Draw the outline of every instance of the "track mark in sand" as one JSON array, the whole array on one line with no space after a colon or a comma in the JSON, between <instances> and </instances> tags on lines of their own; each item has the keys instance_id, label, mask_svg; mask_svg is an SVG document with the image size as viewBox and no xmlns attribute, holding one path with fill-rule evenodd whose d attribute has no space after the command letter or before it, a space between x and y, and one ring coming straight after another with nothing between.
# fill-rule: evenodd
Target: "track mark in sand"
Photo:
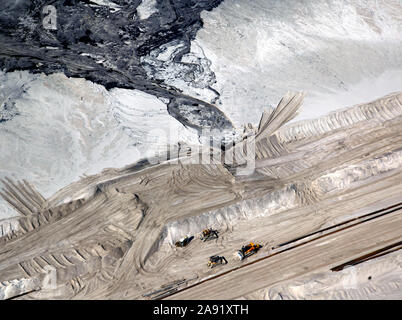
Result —
<instances>
[{"instance_id":1,"label":"track mark in sand","mask_svg":"<svg viewBox=\"0 0 402 320\"><path fill-rule=\"evenodd\" d=\"M70 291L61 287L59 297L102 298L134 298L139 296L139 283L144 289L158 284L162 271L164 279L172 279L181 275L195 274L220 281L222 277L208 271L204 260L217 251L227 254L251 238L264 244L264 251L242 263L237 263L228 256L229 264L216 271L231 274L258 267L259 263L271 263L278 254L290 255L302 248L314 249L312 243L320 241L323 249L329 246L321 238L344 234L354 228L377 221L393 214L367 217L365 222L352 221L347 225L318 230L320 226L346 214L335 207L356 210L364 206L364 198L370 203L380 198L385 202L396 195L401 169L399 151L402 147L400 132L402 109L402 94L398 93L368 104L353 107L339 112L346 117L327 116L317 120L281 127L299 106L297 95L280 105L274 113L262 117L259 135L261 165L255 174L241 178L234 174L240 162L233 165L216 163L199 165L164 163L152 166L132 165L122 169L106 170L100 174L84 178L68 186L46 200L46 208L38 209L42 199L27 185L9 183L3 194L26 215L13 221L23 227L0 244L0 276L16 279L25 271L33 277L49 263L63 272L62 284L73 283ZM173 242L180 232L167 233L172 224L177 223L177 228L187 228L191 233L202 226L194 224L201 215L211 224L221 224L224 231L216 242L201 244L197 239L182 251L165 250L166 236ZM339 187L333 183L330 173L345 170L349 167L367 171L361 180L352 171L350 185ZM282 204L281 199L269 199L286 189L289 195L294 191L302 201L285 203L286 210L279 211L274 207ZM280 239L281 246L270 252L272 239ZM317 204L317 208L327 207L318 214L311 212ZM378 114L363 112L367 110L378 109ZM373 161L379 157L385 158L383 162ZM366 160L375 162L366 168ZM225 290L223 285L215 290ZM303 158L291 157L304 154ZM380 231L373 227L372 233ZM252 281L244 286L253 286ZM353 197L360 199L356 204ZM349 121L349 115L355 117Z\"/></svg>"}]
</instances>

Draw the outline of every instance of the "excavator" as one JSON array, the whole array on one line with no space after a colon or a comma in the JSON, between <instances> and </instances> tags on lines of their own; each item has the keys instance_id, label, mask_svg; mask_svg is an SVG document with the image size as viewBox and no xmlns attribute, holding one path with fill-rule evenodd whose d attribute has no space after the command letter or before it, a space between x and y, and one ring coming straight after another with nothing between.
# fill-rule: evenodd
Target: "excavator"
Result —
<instances>
[{"instance_id":1,"label":"excavator","mask_svg":"<svg viewBox=\"0 0 402 320\"><path fill-rule=\"evenodd\" d=\"M218 238L218 231L211 228L210 228L202 231L200 238L203 242L214 239Z\"/></svg>"},{"instance_id":2,"label":"excavator","mask_svg":"<svg viewBox=\"0 0 402 320\"><path fill-rule=\"evenodd\" d=\"M212 255L209 259L207 266L212 269L213 268L218 265L225 264L229 263L228 262L224 256Z\"/></svg>"},{"instance_id":3,"label":"excavator","mask_svg":"<svg viewBox=\"0 0 402 320\"><path fill-rule=\"evenodd\" d=\"M240 259L241 260L242 260L258 252L258 251L262 246L263 245L252 243L252 242L242 247L237 253Z\"/></svg>"}]
</instances>

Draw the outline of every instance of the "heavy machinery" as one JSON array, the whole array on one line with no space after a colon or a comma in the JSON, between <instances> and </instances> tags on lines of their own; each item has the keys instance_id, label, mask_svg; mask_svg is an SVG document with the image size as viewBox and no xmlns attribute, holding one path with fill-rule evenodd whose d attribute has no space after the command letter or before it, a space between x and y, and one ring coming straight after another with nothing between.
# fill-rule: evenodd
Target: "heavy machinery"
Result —
<instances>
[{"instance_id":1,"label":"heavy machinery","mask_svg":"<svg viewBox=\"0 0 402 320\"><path fill-rule=\"evenodd\" d=\"M218 238L218 231L211 228L210 228L202 231L200 238L203 242L217 238Z\"/></svg>"},{"instance_id":2,"label":"heavy machinery","mask_svg":"<svg viewBox=\"0 0 402 320\"><path fill-rule=\"evenodd\" d=\"M211 268L211 269L218 265L225 264L229 263L228 262L225 258L224 256L212 255L209 259L207 266Z\"/></svg>"},{"instance_id":3,"label":"heavy machinery","mask_svg":"<svg viewBox=\"0 0 402 320\"><path fill-rule=\"evenodd\" d=\"M187 246L194 237L194 236L186 236L182 238L175 242L175 246L178 247L183 247Z\"/></svg>"},{"instance_id":4,"label":"heavy machinery","mask_svg":"<svg viewBox=\"0 0 402 320\"><path fill-rule=\"evenodd\" d=\"M240 259L241 260L242 260L256 253L262 246L263 245L253 243L249 243L241 248L237 253Z\"/></svg>"}]
</instances>

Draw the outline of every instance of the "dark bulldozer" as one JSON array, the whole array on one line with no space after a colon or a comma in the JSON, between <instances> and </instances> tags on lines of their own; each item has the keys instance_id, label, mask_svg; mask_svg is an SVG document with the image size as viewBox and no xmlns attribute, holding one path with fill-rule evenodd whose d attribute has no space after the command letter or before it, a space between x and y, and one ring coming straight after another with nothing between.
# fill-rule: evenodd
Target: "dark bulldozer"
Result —
<instances>
[{"instance_id":1,"label":"dark bulldozer","mask_svg":"<svg viewBox=\"0 0 402 320\"><path fill-rule=\"evenodd\" d=\"M225 264L229 263L228 262L225 258L226 257L222 256L214 255L215 256L211 256L208 262L208 267L212 269L213 268L218 265Z\"/></svg>"},{"instance_id":2,"label":"dark bulldozer","mask_svg":"<svg viewBox=\"0 0 402 320\"><path fill-rule=\"evenodd\" d=\"M200 238L203 242L214 239L217 239L218 237L218 231L211 228L210 228L202 231Z\"/></svg>"}]
</instances>

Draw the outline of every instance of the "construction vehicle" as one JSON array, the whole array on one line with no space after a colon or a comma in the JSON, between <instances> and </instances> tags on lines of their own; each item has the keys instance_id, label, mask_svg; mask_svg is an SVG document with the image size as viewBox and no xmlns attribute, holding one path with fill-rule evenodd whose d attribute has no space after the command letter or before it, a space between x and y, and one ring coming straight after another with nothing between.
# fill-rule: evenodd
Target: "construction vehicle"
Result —
<instances>
[{"instance_id":1,"label":"construction vehicle","mask_svg":"<svg viewBox=\"0 0 402 320\"><path fill-rule=\"evenodd\" d=\"M253 243L249 243L241 248L237 253L240 259L241 260L242 260L256 253L262 246L263 245Z\"/></svg>"},{"instance_id":2,"label":"construction vehicle","mask_svg":"<svg viewBox=\"0 0 402 320\"><path fill-rule=\"evenodd\" d=\"M182 238L175 242L175 246L178 247L183 247L187 246L194 237L194 236L186 236Z\"/></svg>"},{"instance_id":3,"label":"construction vehicle","mask_svg":"<svg viewBox=\"0 0 402 320\"><path fill-rule=\"evenodd\" d=\"M211 228L210 228L202 231L200 238L203 242L217 238L218 238L218 231Z\"/></svg>"},{"instance_id":4,"label":"construction vehicle","mask_svg":"<svg viewBox=\"0 0 402 320\"><path fill-rule=\"evenodd\" d=\"M212 255L209 259L207 266L211 268L211 269L218 265L225 264L229 263L228 262L225 258L224 256Z\"/></svg>"}]
</instances>

